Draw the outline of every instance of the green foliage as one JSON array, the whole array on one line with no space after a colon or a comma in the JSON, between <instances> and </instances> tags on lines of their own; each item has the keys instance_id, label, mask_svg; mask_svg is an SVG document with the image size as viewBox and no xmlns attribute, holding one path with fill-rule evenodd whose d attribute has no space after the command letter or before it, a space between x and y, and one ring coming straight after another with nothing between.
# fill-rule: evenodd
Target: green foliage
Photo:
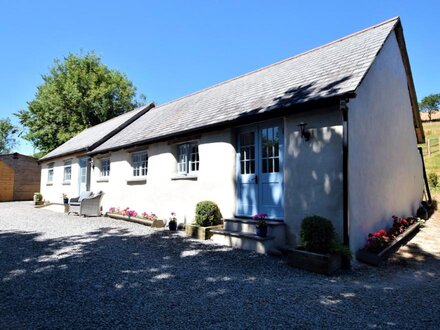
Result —
<instances>
[{"instance_id":1,"label":"green foliage","mask_svg":"<svg viewBox=\"0 0 440 330\"><path fill-rule=\"evenodd\" d=\"M330 252L335 254L339 254L346 257L351 259L352 255L350 248L342 243L336 239L334 239L331 246L330 251Z\"/></svg>"},{"instance_id":2,"label":"green foliage","mask_svg":"<svg viewBox=\"0 0 440 330\"><path fill-rule=\"evenodd\" d=\"M215 202L209 201L201 201L196 205L195 216L195 223L199 225L204 227L217 225L221 223L222 215L219 208Z\"/></svg>"},{"instance_id":3,"label":"green foliage","mask_svg":"<svg viewBox=\"0 0 440 330\"><path fill-rule=\"evenodd\" d=\"M438 175L434 172L432 172L428 174L428 182L430 186L430 187L434 188L438 186Z\"/></svg>"},{"instance_id":4,"label":"green foliage","mask_svg":"<svg viewBox=\"0 0 440 330\"><path fill-rule=\"evenodd\" d=\"M335 231L331 221L322 217L314 215L309 217L304 218L301 225L301 230L300 234L302 242L303 247L308 251L325 254L330 252L334 242L335 238Z\"/></svg>"},{"instance_id":5,"label":"green foliage","mask_svg":"<svg viewBox=\"0 0 440 330\"><path fill-rule=\"evenodd\" d=\"M430 94L422 99L420 103L419 102L419 107L421 111L428 112L428 115L430 122L432 113L439 110L440 106L440 94Z\"/></svg>"},{"instance_id":6,"label":"green foliage","mask_svg":"<svg viewBox=\"0 0 440 330\"><path fill-rule=\"evenodd\" d=\"M43 153L49 152L68 140L86 128L93 126L131 110L139 104L135 101L136 89L123 73L107 68L101 61L100 57L91 52L84 55L69 54L63 61L55 60L48 74L42 76L43 82L37 89L36 98L28 103L28 109L20 111L16 114L19 118L21 124L27 128L27 134L23 137L28 140Z\"/></svg>"},{"instance_id":7,"label":"green foliage","mask_svg":"<svg viewBox=\"0 0 440 330\"><path fill-rule=\"evenodd\" d=\"M36 193L35 196L35 198L37 202L41 202L43 199L43 195L40 193Z\"/></svg>"},{"instance_id":8,"label":"green foliage","mask_svg":"<svg viewBox=\"0 0 440 330\"><path fill-rule=\"evenodd\" d=\"M9 118L5 118L7 119L0 119L0 154L5 154L10 153L12 149L16 146L16 142L15 135L18 131L18 128L11 124L11 122Z\"/></svg>"}]
</instances>

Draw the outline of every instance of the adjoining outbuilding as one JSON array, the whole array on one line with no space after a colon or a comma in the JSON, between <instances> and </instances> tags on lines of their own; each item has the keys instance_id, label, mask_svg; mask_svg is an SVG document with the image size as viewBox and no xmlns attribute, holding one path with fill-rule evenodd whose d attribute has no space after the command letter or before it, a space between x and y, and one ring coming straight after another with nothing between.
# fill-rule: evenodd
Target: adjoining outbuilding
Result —
<instances>
[{"instance_id":1,"label":"adjoining outbuilding","mask_svg":"<svg viewBox=\"0 0 440 330\"><path fill-rule=\"evenodd\" d=\"M34 193L40 191L40 182L41 168L36 158L18 153L12 153L10 154L4 154L0 155L0 202L13 201L21 201L32 200Z\"/></svg>"},{"instance_id":2,"label":"adjoining outbuilding","mask_svg":"<svg viewBox=\"0 0 440 330\"><path fill-rule=\"evenodd\" d=\"M285 245L294 246L299 243L299 230L302 219L315 213L331 220L340 238L354 251L363 246L368 233L384 226L393 214L414 215L423 196L422 162L416 144L425 141L400 18L395 18L312 50L151 109L138 116L128 124L79 150L70 141L41 159L43 165L41 191L48 197L60 195L63 189L62 173L66 174L66 162L78 163L78 170L70 172L70 195L78 195L84 178L91 190L104 190L103 208L129 207L140 211L154 212L163 218L176 211L180 222L189 223L193 221L195 205L202 200L216 201L230 226L215 238L225 244L267 252L267 248ZM258 213L268 214L274 234L271 239L259 240L248 234L253 223L248 219Z\"/></svg>"}]
</instances>

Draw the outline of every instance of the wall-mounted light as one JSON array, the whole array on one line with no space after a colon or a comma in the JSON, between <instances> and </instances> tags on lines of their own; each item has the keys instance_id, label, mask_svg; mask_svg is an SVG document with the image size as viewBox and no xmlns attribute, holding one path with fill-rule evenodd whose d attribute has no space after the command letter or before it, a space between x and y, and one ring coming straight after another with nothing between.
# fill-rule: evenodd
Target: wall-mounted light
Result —
<instances>
[{"instance_id":1,"label":"wall-mounted light","mask_svg":"<svg viewBox=\"0 0 440 330\"><path fill-rule=\"evenodd\" d=\"M309 141L311 137L311 132L306 130L306 127L307 123L302 122L298 125L300 128L300 132L301 136L305 141Z\"/></svg>"},{"instance_id":2,"label":"wall-mounted light","mask_svg":"<svg viewBox=\"0 0 440 330\"><path fill-rule=\"evenodd\" d=\"M89 162L93 170L95 167L93 158L90 158Z\"/></svg>"}]
</instances>

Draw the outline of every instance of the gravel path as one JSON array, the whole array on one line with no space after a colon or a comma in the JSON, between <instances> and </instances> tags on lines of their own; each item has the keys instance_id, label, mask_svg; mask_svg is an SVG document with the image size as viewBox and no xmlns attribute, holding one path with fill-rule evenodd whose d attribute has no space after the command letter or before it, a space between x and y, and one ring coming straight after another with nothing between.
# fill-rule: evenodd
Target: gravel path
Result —
<instances>
[{"instance_id":1,"label":"gravel path","mask_svg":"<svg viewBox=\"0 0 440 330\"><path fill-rule=\"evenodd\" d=\"M269 257L185 238L181 233L173 233L107 218L81 218L34 208L27 202L16 203L0 203L0 328L222 328L239 329L248 328L319 329L355 328L438 329L440 325L439 303L440 299L440 220L438 215L429 221L426 227L384 267L377 268L357 264L355 270L329 277L305 272L287 266L282 258Z\"/></svg>"}]
</instances>

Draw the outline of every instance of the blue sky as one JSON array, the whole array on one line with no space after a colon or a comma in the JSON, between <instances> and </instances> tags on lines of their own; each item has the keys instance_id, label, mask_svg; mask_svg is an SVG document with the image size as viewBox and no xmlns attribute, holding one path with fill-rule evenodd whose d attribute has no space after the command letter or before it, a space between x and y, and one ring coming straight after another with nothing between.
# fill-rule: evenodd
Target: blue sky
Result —
<instances>
[{"instance_id":1,"label":"blue sky","mask_svg":"<svg viewBox=\"0 0 440 330\"><path fill-rule=\"evenodd\" d=\"M13 113L28 106L26 102L34 98L37 86L42 82L41 75L46 73L55 58L62 58L70 52L94 50L110 68L121 70L148 99L159 104L305 51L396 16L401 17L417 93L419 99L431 93L440 93L440 24L438 18L440 10L440 1L392 1L388 0L350 1L284 1L280 0L262 1L208 1L133 1L129 0L119 1L48 1L0 0L0 41L2 46L0 54L0 118L8 117L17 122ZM32 153L33 149L29 144L21 140L17 152Z\"/></svg>"}]
</instances>

